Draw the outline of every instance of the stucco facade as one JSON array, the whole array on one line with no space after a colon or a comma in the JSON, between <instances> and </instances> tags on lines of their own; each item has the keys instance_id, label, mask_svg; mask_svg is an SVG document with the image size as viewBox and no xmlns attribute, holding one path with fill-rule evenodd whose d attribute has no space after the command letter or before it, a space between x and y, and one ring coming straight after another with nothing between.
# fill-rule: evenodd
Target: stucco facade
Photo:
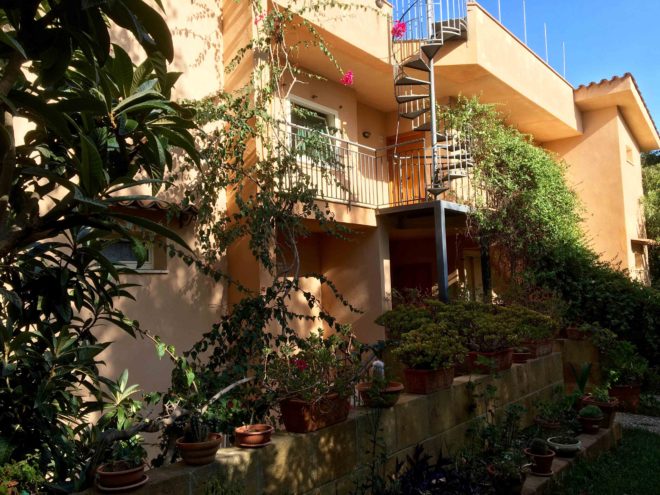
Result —
<instances>
[{"instance_id":1,"label":"stucco facade","mask_svg":"<svg viewBox=\"0 0 660 495\"><path fill-rule=\"evenodd\" d=\"M467 7L467 39L446 42L433 68L438 102L445 103L460 95L479 96L482 101L498 104L508 122L569 163L568 176L585 208L585 230L592 246L603 258L633 272L644 262L640 152L660 148L660 138L632 76L628 75L577 89L571 85L475 2ZM416 284L422 287L432 286L437 265L437 211L432 204L392 205L393 175L368 175L360 168L356 174L370 194L359 196L360 201L319 200L338 220L352 227L355 232L344 241L316 233L300 242L303 272L322 272L361 313L352 313L327 290L311 279L305 279L306 288L340 321L353 324L359 339L372 342L382 337L382 330L372 322L390 303L392 289ZM296 51L294 59L299 66L328 80L306 80L291 87L291 101L328 111L339 129L338 139L369 157L373 154L372 166L388 169L387 155L377 151L413 129L406 120L397 127L397 106L394 98L390 40L392 6L385 2L379 7L371 0L359 0L368 10L315 12L306 17L325 39L340 66L355 73L355 83L350 87L341 86L336 67L312 47ZM257 29L249 2L198 0L191 2L164 1L177 49L174 68L186 72L177 85L177 98L199 98L219 89L237 90L251 79L257 59L250 53L233 72L225 74L223 69ZM207 280L176 260L170 259L161 273L136 275L138 303L124 303L127 314L182 350L198 339L241 294ZM443 196L450 208L446 213L447 251L445 258L451 286L462 283L474 297L482 292L479 248L465 238L465 216L459 203L454 210L452 196ZM119 337L109 328L106 335L120 340L106 359L109 373L114 375L127 366L146 389L164 389L169 380L167 363L158 361L149 343ZM249 287L258 291L268 280L241 244L228 251L223 267ZM286 120L288 102L278 102L275 111ZM180 230L194 244L191 225ZM290 32L293 39L304 40L307 32ZM227 197L227 208L232 209L232 196Z\"/></svg>"}]
</instances>

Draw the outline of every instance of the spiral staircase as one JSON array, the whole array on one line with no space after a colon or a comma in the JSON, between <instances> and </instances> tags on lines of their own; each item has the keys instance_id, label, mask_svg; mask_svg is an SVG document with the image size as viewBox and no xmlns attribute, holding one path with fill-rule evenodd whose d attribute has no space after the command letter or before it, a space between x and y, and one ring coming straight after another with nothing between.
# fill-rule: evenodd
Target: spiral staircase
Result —
<instances>
[{"instance_id":1,"label":"spiral staircase","mask_svg":"<svg viewBox=\"0 0 660 495\"><path fill-rule=\"evenodd\" d=\"M435 199L441 194L449 190L453 181L467 177L473 164L470 152L470 137L466 129L456 129L438 121L436 113L436 85L433 67L441 48L448 42L467 39L467 0L394 0L393 27L394 83L400 125L403 118L412 122L412 131L429 132L431 147L425 149L425 158L429 162L430 174L426 189L427 199Z\"/></svg>"}]
</instances>

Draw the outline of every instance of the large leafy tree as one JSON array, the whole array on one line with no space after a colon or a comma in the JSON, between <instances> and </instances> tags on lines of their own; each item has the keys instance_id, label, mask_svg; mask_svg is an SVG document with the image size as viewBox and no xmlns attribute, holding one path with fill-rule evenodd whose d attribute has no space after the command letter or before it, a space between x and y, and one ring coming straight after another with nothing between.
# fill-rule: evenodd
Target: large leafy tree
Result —
<instances>
[{"instance_id":1,"label":"large leafy tree","mask_svg":"<svg viewBox=\"0 0 660 495\"><path fill-rule=\"evenodd\" d=\"M660 151L645 153L642 158L643 172L644 202L647 236L660 244ZM652 285L657 288L660 288L660 246L656 245L649 247L649 266Z\"/></svg>"},{"instance_id":2,"label":"large leafy tree","mask_svg":"<svg viewBox=\"0 0 660 495\"><path fill-rule=\"evenodd\" d=\"M36 452L41 470L48 475L51 488L70 489L84 481L83 463L88 456L87 415L101 407L98 399L103 379L99 376L97 355L109 344L98 342L92 329L100 322L112 322L133 335L140 328L113 305L118 297L130 297L126 285L120 283L117 269L103 256L102 248L109 238L129 240L139 260L146 255L145 241L154 233L184 244L173 232L117 205L127 199L150 199L164 184L162 179L172 166L172 146L183 149L194 162L197 158L190 130L194 127L190 111L170 100L170 92L179 74L166 72L167 62L173 59L172 39L160 12L140 0L1 0L0 7L0 109L3 121L0 130L0 415L0 437L9 444L15 461ZM112 25L130 31L147 59L137 68L128 54L109 40ZM148 193L139 195L127 193L141 187Z\"/></svg>"}]
</instances>

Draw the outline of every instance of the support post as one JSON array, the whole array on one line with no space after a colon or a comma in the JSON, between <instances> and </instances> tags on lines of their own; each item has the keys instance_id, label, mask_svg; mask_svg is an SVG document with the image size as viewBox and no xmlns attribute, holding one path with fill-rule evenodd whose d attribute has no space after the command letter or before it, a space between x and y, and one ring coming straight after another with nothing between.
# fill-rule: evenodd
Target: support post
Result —
<instances>
[{"instance_id":1,"label":"support post","mask_svg":"<svg viewBox=\"0 0 660 495\"><path fill-rule=\"evenodd\" d=\"M481 240L480 245L481 272L483 292L483 302L489 305L492 301L492 284L490 264L490 247L488 242L484 240Z\"/></svg>"},{"instance_id":2,"label":"support post","mask_svg":"<svg viewBox=\"0 0 660 495\"><path fill-rule=\"evenodd\" d=\"M434 216L435 230L434 228L437 272L438 294L438 299L446 303L450 302L449 301L447 251L446 230L446 222L444 202L442 200L434 203Z\"/></svg>"}]
</instances>

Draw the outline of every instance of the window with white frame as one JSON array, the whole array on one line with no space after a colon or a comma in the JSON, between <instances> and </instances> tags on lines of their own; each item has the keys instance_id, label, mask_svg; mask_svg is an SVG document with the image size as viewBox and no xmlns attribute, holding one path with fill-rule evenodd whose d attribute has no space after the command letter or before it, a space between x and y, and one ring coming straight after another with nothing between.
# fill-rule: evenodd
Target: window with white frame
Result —
<instances>
[{"instance_id":1,"label":"window with white frame","mask_svg":"<svg viewBox=\"0 0 660 495\"><path fill-rule=\"evenodd\" d=\"M337 111L297 97L291 97L289 117L291 125L290 146L298 158L306 163L328 167L340 166L340 159L341 147L339 142L335 137L339 131L338 127L339 121Z\"/></svg>"},{"instance_id":2,"label":"window with white frame","mask_svg":"<svg viewBox=\"0 0 660 495\"><path fill-rule=\"evenodd\" d=\"M154 270L154 251L152 243L144 243L147 250L147 257L144 263L138 269L138 260L135 254L130 241L124 240L116 240L111 242L102 250L102 254L115 265L137 270L140 271Z\"/></svg>"}]
</instances>

